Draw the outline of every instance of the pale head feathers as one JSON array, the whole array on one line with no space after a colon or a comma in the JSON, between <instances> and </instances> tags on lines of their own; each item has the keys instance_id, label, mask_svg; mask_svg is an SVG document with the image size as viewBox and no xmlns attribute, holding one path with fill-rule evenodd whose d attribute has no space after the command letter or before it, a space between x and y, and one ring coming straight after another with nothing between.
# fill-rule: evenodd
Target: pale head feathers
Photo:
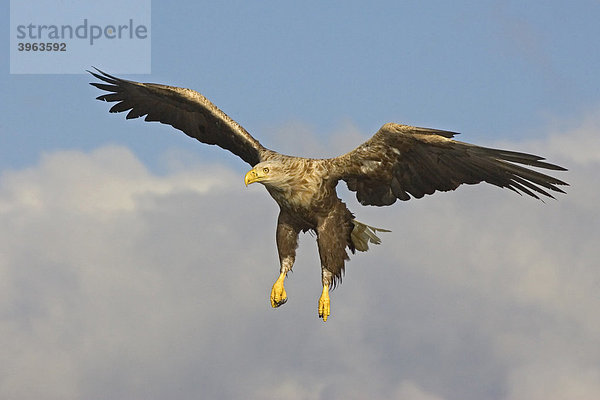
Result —
<instances>
[{"instance_id":1,"label":"pale head feathers","mask_svg":"<svg viewBox=\"0 0 600 400\"><path fill-rule=\"evenodd\" d=\"M326 160L294 157L278 155L257 164L245 176L246 185L256 182L262 183L280 205L294 208L301 207L309 207L313 202L318 201L324 196L329 195L329 191L322 191L324 183L328 178L328 172Z\"/></svg>"}]
</instances>

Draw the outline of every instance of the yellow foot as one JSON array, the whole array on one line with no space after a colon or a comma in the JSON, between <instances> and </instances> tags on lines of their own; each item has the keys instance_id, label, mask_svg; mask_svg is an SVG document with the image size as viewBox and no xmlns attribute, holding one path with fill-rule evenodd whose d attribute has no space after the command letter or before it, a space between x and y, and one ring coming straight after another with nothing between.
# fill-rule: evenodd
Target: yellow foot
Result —
<instances>
[{"instance_id":1,"label":"yellow foot","mask_svg":"<svg viewBox=\"0 0 600 400\"><path fill-rule=\"evenodd\" d=\"M319 317L323 319L324 322L326 322L328 317L330 314L330 306L329 289L327 285L325 285L324 284L322 293L320 299L319 297L318 310Z\"/></svg>"},{"instance_id":2,"label":"yellow foot","mask_svg":"<svg viewBox=\"0 0 600 400\"><path fill-rule=\"evenodd\" d=\"M279 277L273 285L270 298L272 307L276 308L286 303L287 297L284 287L284 281L286 274L282 272Z\"/></svg>"}]
</instances>

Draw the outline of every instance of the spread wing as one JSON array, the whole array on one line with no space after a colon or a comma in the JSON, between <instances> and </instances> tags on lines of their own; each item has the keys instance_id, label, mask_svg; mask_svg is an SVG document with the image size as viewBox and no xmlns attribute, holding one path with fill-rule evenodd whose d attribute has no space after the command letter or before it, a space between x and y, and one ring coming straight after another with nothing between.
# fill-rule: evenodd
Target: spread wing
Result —
<instances>
[{"instance_id":1,"label":"spread wing","mask_svg":"<svg viewBox=\"0 0 600 400\"><path fill-rule=\"evenodd\" d=\"M565 193L557 185L568 185L555 178L523 166L523 165L558 171L565 171L562 167L545 162L538 156L522 153L482 147L453 140L454 132L443 131L389 123L383 126L373 137L351 152L339 157L332 159L333 176L346 182L350 190L355 192L360 204L381 206L393 204L397 199L408 200L412 197L419 198L437 191L448 191L456 189L460 184L473 184L484 182L523 193L539 199L539 195L551 197L550 191Z\"/></svg>"},{"instance_id":2,"label":"spread wing","mask_svg":"<svg viewBox=\"0 0 600 400\"><path fill-rule=\"evenodd\" d=\"M156 121L170 125L182 131L189 136L207 144L217 145L232 152L248 163L253 166L261 161L261 153L266 149L242 127L223 112L201 94L193 90L150 83L139 83L118 78L97 70L97 74L88 70L92 75L105 83L95 82L89 84L110 93L98 96L97 99L117 103L110 108L110 112L117 113L130 110L125 118L130 119L145 116L145 121Z\"/></svg>"}]
</instances>

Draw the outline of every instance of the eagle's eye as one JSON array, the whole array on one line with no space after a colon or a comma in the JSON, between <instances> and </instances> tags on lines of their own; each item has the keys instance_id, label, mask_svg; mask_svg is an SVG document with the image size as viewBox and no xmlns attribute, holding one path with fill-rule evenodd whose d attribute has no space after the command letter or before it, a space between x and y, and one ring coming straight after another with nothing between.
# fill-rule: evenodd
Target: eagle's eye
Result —
<instances>
[{"instance_id":1,"label":"eagle's eye","mask_svg":"<svg viewBox=\"0 0 600 400\"><path fill-rule=\"evenodd\" d=\"M268 167L264 167L263 170L264 173L267 174L269 173L269 169Z\"/></svg>"}]
</instances>

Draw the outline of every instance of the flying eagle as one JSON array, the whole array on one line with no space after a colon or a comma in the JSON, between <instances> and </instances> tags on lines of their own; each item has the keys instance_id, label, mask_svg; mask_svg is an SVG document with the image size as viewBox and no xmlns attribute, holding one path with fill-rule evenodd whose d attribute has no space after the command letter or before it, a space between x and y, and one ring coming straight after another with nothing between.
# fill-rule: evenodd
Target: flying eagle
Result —
<instances>
[{"instance_id":1,"label":"flying eagle","mask_svg":"<svg viewBox=\"0 0 600 400\"><path fill-rule=\"evenodd\" d=\"M343 179L362 205L389 206L399 199L404 201L440 191L452 191L462 184L474 184L485 182L539 199L541 195L553 198L550 192L565 192L558 187L567 183L522 165L557 171L566 171L562 167L542 161L542 157L523 153L482 147L454 140L454 132L389 123L384 125L367 141L348 153L335 158L321 159L306 158L284 155L264 147L242 127L202 95L194 90L151 83L142 83L121 79L97 70L92 75L103 82L95 82L90 84L109 93L98 96L98 100L116 103L109 110L114 113L128 111L126 118L130 119L145 116L145 121L155 121L168 124L203 143L220 146L238 156L252 167L244 177L246 186L257 181L263 184L280 208L276 231L276 241L280 263L280 274L272 288L270 298L272 307L279 307L288 300L283 284L287 274L293 267L300 232L312 231L316 234L321 266L322 291L318 303L318 314L325 322L330 314L329 291L341 281L346 261L350 259L347 251L367 251L369 243L380 244L377 231L385 231L356 221L353 214L336 194L336 185Z\"/></svg>"}]
</instances>

